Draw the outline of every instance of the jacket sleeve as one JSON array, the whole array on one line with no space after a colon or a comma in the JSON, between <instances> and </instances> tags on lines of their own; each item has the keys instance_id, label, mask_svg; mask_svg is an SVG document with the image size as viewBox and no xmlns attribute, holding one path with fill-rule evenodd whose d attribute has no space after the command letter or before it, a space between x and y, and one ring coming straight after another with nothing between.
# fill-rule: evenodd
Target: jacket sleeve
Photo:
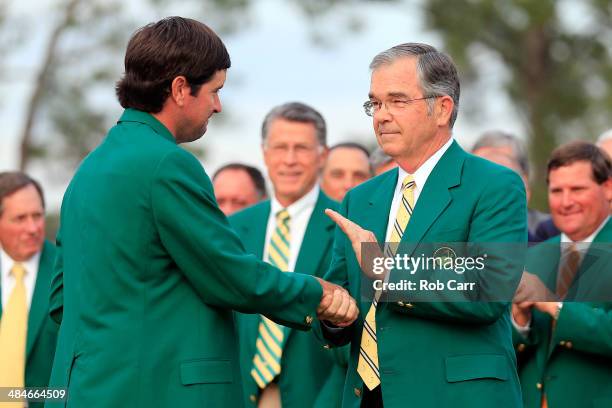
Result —
<instances>
[{"instance_id":1,"label":"jacket sleeve","mask_svg":"<svg viewBox=\"0 0 612 408\"><path fill-rule=\"evenodd\" d=\"M348 241L345 235L337 225L335 228L331 263L327 272L324 276L325 280L338 285L348 290L353 298L359 299L358 294L350 292L346 258L346 253ZM331 327L322 322L318 322L313 328L314 333L318 339L330 346L343 346L349 343L353 336L356 325L360 324L360 316L352 325L344 328L335 327ZM348 193L338 212L346 217L349 193Z\"/></svg>"},{"instance_id":2,"label":"jacket sleeve","mask_svg":"<svg viewBox=\"0 0 612 408\"><path fill-rule=\"evenodd\" d=\"M190 153L178 148L162 158L154 176L151 195L153 215L162 243L181 271L206 304L232 309L245 313L258 313L266 315L284 325L300 329L308 328L322 296L321 286L313 277L297 273L287 274L247 253L238 237L219 208L214 197L212 184L199 162Z\"/></svg>"},{"instance_id":3,"label":"jacket sleeve","mask_svg":"<svg viewBox=\"0 0 612 408\"><path fill-rule=\"evenodd\" d=\"M553 332L552 344L570 344L573 349L589 353L599 354L603 356L612 357L612 304L608 303L595 306L587 303L577 302L566 302L563 306L556 324L556 328Z\"/></svg>"}]
</instances>

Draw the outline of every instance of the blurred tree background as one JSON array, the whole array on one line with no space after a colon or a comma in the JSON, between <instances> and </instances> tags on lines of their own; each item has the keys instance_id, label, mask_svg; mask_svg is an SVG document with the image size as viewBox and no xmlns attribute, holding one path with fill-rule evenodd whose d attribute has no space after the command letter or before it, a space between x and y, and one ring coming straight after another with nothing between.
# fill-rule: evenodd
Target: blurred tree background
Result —
<instances>
[{"instance_id":1,"label":"blurred tree background","mask_svg":"<svg viewBox=\"0 0 612 408\"><path fill-rule=\"evenodd\" d=\"M610 126L610 113L612 108L612 3L608 0L593 0L567 1L545 0L532 1L526 0L456 0L452 2L441 0L430 0L425 5L426 18L430 26L441 34L447 50L457 63L467 86L478 79L479 65L483 63L482 55L488 53L502 61L508 73L503 85L505 91L520 114L528 131L527 138L533 170L532 180L533 204L541 208L546 207L546 165L550 152L558 145L572 139L594 139L602 129ZM580 16L578 25L574 18Z\"/></svg>"},{"instance_id":2,"label":"blurred tree background","mask_svg":"<svg viewBox=\"0 0 612 408\"><path fill-rule=\"evenodd\" d=\"M528 145L531 163L532 207L547 209L546 177L546 164L551 151L560 144L573 139L595 139L600 131L609 127L612 105L612 2L607 0L426 0L421 2L396 0L378 0L379 3L396 3L399 12L408 13L416 7L422 7L428 28L440 35L443 49L451 55L459 68L462 84L461 115L469 115L477 121L482 101L477 90L482 84L480 80L484 65L501 62L505 73L498 75L502 80L502 88L521 118L527 134L522 136ZM342 7L357 8L368 1L354 0L341 2L336 0L296 1L300 4L314 21ZM361 28L364 23L357 20L351 27ZM490 122L488 129L498 129L499 125Z\"/></svg>"},{"instance_id":3,"label":"blurred tree background","mask_svg":"<svg viewBox=\"0 0 612 408\"><path fill-rule=\"evenodd\" d=\"M290 4L301 11L314 44L331 48L339 42L351 42L352 35L365 29L368 24L384 25L386 21L372 21L363 10L374 3L391 5L407 16L418 8L424 17L426 27L438 36L441 45L454 59L459 67L463 86L461 115L478 122L483 101L479 97L483 68L494 63L500 66L499 80L503 91L522 121L527 134L521 136L528 142L532 166L532 204L538 208L546 208L545 165L550 151L558 144L573 138L594 139L602 129L609 127L609 113L612 108L612 4L609 0L421 0L291 0ZM200 19L215 27L222 36L238 33L257 23L251 14L255 0L142 0L137 7L130 3L113 0L58 0L53 10L42 10L54 22L45 41L43 54L35 71L34 82L21 125L19 167L28 171L38 168L61 180L71 174L77 164L101 139L119 111L117 106L107 106L114 93L114 82L121 76L121 63L126 43L137 24L134 17L143 6L152 8L162 15L164 10ZM7 1L0 0L0 51L5 55L28 42L29 25L10 20L6 12ZM330 25L345 27L345 35L329 34ZM0 80L7 80L6 68L0 61ZM485 123L488 129L500 128L497 123ZM200 156L204 153L197 147L190 147Z\"/></svg>"}]
</instances>

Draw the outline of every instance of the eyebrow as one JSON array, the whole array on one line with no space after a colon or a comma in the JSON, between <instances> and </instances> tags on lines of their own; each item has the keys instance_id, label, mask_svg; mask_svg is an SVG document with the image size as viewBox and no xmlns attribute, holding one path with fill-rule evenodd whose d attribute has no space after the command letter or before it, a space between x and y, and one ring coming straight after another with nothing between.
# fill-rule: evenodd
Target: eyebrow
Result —
<instances>
[{"instance_id":1,"label":"eyebrow","mask_svg":"<svg viewBox=\"0 0 612 408\"><path fill-rule=\"evenodd\" d=\"M402 97L407 98L408 96L406 93L397 91L399 92L388 92L386 96L389 97ZM369 93L368 96L371 99L376 99L372 93Z\"/></svg>"}]
</instances>

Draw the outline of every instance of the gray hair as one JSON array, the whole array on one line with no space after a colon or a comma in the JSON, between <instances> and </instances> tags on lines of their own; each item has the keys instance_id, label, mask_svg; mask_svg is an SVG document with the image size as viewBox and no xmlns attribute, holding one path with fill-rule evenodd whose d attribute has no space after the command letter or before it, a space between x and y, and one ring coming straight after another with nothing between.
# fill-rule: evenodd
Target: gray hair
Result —
<instances>
[{"instance_id":1,"label":"gray hair","mask_svg":"<svg viewBox=\"0 0 612 408\"><path fill-rule=\"evenodd\" d=\"M527 151L524 143L514 135L500 130L490 130L483 133L476 142L472 148L472 152L485 147L509 147L512 149L513 155L512 159L514 159L524 174L529 176L529 161Z\"/></svg>"},{"instance_id":2,"label":"gray hair","mask_svg":"<svg viewBox=\"0 0 612 408\"><path fill-rule=\"evenodd\" d=\"M611 140L612 138L612 129L609 129L601 134L598 138L596 144L599 145L608 140Z\"/></svg>"},{"instance_id":3,"label":"gray hair","mask_svg":"<svg viewBox=\"0 0 612 408\"><path fill-rule=\"evenodd\" d=\"M460 85L457 70L451 58L430 45L419 43L405 43L393 47L376 55L373 59L369 66L371 70L375 70L381 66L390 64L400 58L411 57L417 57L417 74L421 88L425 96L442 96L446 95L452 98L454 105L448 127L452 129L458 114L460 91ZM433 110L434 101L427 98L428 110L431 114Z\"/></svg>"},{"instance_id":4,"label":"gray hair","mask_svg":"<svg viewBox=\"0 0 612 408\"><path fill-rule=\"evenodd\" d=\"M378 147L370 154L369 160L371 168L375 171L379 167L383 166L394 159L388 155L384 152L382 148Z\"/></svg>"},{"instance_id":5,"label":"gray hair","mask_svg":"<svg viewBox=\"0 0 612 408\"><path fill-rule=\"evenodd\" d=\"M290 102L273 108L266 116L262 125L262 143L266 142L270 125L274 120L283 119L289 121L305 123L310 123L315 127L317 139L321 146L327 146L326 139L326 133L327 133L325 120L319 112L313 108L305 104L298 102Z\"/></svg>"}]
</instances>

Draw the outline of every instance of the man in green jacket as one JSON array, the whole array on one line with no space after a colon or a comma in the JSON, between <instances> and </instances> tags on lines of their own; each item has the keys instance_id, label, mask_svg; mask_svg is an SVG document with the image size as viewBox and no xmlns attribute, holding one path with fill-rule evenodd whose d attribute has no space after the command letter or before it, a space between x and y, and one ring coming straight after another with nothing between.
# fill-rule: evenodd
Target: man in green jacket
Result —
<instances>
[{"instance_id":1,"label":"man in green jacket","mask_svg":"<svg viewBox=\"0 0 612 408\"><path fill-rule=\"evenodd\" d=\"M278 322L296 329L309 329L316 314L344 325L356 317L354 302L340 288L307 275L285 273L247 253L215 202L212 184L196 157L177 145L201 138L212 115L222 110L218 95L231 62L225 47L215 33L201 22L173 16L142 28L133 35L127 47L124 76L117 85L117 96L126 110L104 140L81 164L63 198L56 270L52 284L51 315L61 324L51 384L68 388L68 407L220 407L241 405L243 401L232 312L261 313Z\"/></svg>"},{"instance_id":2,"label":"man in green jacket","mask_svg":"<svg viewBox=\"0 0 612 408\"><path fill-rule=\"evenodd\" d=\"M58 325L49 318L49 290L56 248L49 242L45 241L45 208L43 191L39 183L22 172L2 172L0 176L0 371L0 387L47 387L55 351ZM35 408L43 406L42 402L30 402L28 406ZM23 406L22 402L15 406Z\"/></svg>"},{"instance_id":3,"label":"man in green jacket","mask_svg":"<svg viewBox=\"0 0 612 408\"><path fill-rule=\"evenodd\" d=\"M354 297L360 296L360 318L350 327L336 328L326 322L321 327L322 334L330 345L352 344L343 402L344 407L483 407L521 407L521 396L511 335L509 304L522 272L520 253L509 253L490 246L494 251L482 273L451 274L458 281L470 276L478 286L474 291L463 290L447 298L448 292L421 288L419 278L427 277L429 271L417 267L407 278L419 284L416 290L378 291L384 281L396 284L396 268L384 279L366 280L361 272L362 242L400 242L403 255L419 257L417 249L440 243L469 243L465 247L498 243L507 250L514 242L524 246L527 237L525 191L520 177L512 171L464 152L452 138L451 131L458 110L459 84L456 69L449 57L426 44L409 43L399 45L377 55L369 66L372 70L369 99L364 105L366 113L371 116L378 143L399 165L398 169L383 174L351 190L341 205L341 215L329 212L344 230L336 233L331 266L326 278L347 288ZM456 259L442 246L444 256L425 255L431 259ZM385 253L389 258L397 250L387 244Z\"/></svg>"},{"instance_id":4,"label":"man in green jacket","mask_svg":"<svg viewBox=\"0 0 612 408\"><path fill-rule=\"evenodd\" d=\"M549 301L537 292L526 292L522 289L536 289L521 286L517 294L517 302L513 304L514 336L525 408L612 407L612 281L611 262L612 222L609 216L609 204L612 199L612 165L609 158L593 144L579 141L566 144L553 151L548 166L548 198L553 221L563 234L531 248L527 257L526 270L537 277L557 300Z\"/></svg>"},{"instance_id":5,"label":"man in green jacket","mask_svg":"<svg viewBox=\"0 0 612 408\"><path fill-rule=\"evenodd\" d=\"M272 198L235 214L230 219L247 250L259 258L285 269L322 277L330 263L334 224L324 213L325 208L337 209L338 204L322 192L317 183L327 153L326 124L321 114L308 105L295 102L281 105L271 110L263 121L262 146L264 159L273 190ZM334 350L324 349L311 333L299 332L268 323L263 316L238 313L236 317L240 342L242 379L247 406L269 407L282 405L287 408L320 406L339 407L346 368L334 363ZM278 215L285 216L286 234L275 235ZM270 337L270 331L281 335L281 339Z\"/></svg>"}]
</instances>

